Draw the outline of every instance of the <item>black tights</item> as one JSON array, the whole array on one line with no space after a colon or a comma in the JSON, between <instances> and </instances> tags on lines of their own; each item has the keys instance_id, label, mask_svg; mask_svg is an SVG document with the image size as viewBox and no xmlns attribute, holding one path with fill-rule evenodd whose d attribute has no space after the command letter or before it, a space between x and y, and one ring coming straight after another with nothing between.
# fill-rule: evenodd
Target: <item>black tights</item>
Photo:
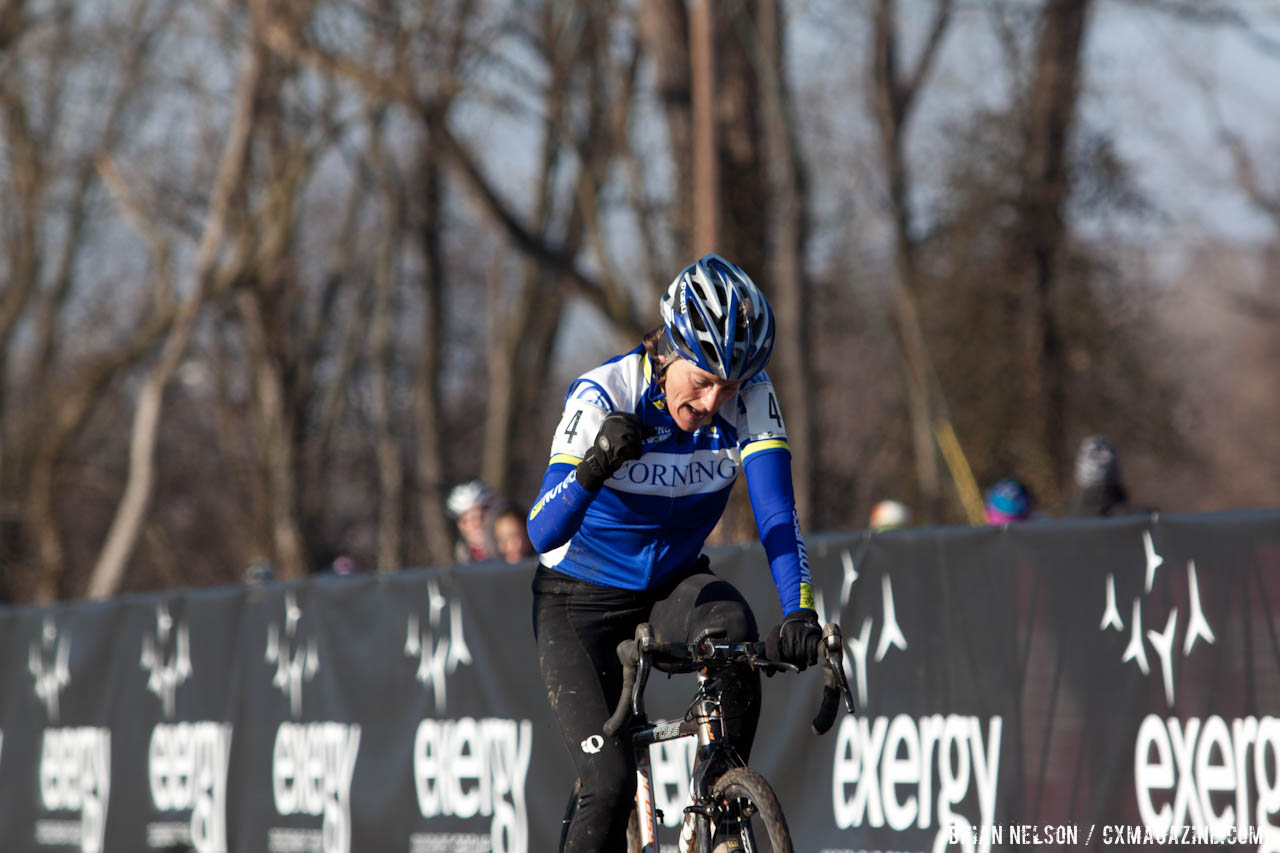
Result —
<instances>
[{"instance_id":1,"label":"black tights","mask_svg":"<svg viewBox=\"0 0 1280 853\"><path fill-rule=\"evenodd\" d=\"M533 581L533 621L543 681L581 782L578 806L567 833L563 853L624 850L626 826L636 788L634 753L623 736L605 737L601 728L616 706L621 691L622 669L615 652L618 642L632 637L637 623L650 621L658 642L693 642L708 629L722 629L730 642L753 641L759 638L754 616L738 589L711 573L703 557L679 579L654 590L632 591L593 585L539 565ZM758 674L748 670L724 693L726 736L746 760L760 712L760 683Z\"/></svg>"}]
</instances>

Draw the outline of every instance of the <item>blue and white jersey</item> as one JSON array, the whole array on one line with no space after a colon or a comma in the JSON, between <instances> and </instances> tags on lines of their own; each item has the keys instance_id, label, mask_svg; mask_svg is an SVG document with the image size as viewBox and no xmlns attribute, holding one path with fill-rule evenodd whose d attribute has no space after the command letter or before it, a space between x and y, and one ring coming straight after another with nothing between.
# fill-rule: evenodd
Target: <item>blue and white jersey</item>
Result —
<instances>
[{"instance_id":1,"label":"blue and white jersey","mask_svg":"<svg viewBox=\"0 0 1280 853\"><path fill-rule=\"evenodd\" d=\"M529 514L529 534L545 565L573 577L599 585L636 590L655 587L693 563L722 514L739 471L745 471L753 511L785 614L813 605L808 564L796 515L786 432L772 384L763 371L745 381L719 412L691 434L678 429L667 410L664 395L653 379L653 365L643 346L598 366L573 382L566 394L564 412L552 440L550 459L539 496ZM590 448L606 415L614 410L635 413L657 433L644 441L641 458L625 463L598 492L592 493L578 483L574 470Z\"/></svg>"}]
</instances>

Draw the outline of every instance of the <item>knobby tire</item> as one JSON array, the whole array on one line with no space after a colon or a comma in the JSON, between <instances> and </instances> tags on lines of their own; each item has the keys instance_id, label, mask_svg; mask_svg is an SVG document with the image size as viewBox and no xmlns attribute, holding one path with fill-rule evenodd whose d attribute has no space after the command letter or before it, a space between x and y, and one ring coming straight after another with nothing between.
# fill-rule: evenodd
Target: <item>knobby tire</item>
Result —
<instances>
[{"instance_id":1,"label":"knobby tire","mask_svg":"<svg viewBox=\"0 0 1280 853\"><path fill-rule=\"evenodd\" d=\"M737 767L726 771L715 783L713 790L717 803L723 800L747 800L752 804L756 812L750 820L757 841L768 839L772 853L795 853L784 815L774 792L765 779L757 772L747 767Z\"/></svg>"}]
</instances>

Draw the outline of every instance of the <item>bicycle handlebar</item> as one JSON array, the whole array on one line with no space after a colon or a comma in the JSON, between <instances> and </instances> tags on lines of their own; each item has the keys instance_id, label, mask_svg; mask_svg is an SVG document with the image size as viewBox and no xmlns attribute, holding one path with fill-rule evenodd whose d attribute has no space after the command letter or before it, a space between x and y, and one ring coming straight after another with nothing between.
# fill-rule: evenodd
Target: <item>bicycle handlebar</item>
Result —
<instances>
[{"instance_id":1,"label":"bicycle handlebar","mask_svg":"<svg viewBox=\"0 0 1280 853\"><path fill-rule=\"evenodd\" d=\"M621 641L617 648L617 655L623 666L623 685L616 709L603 727L604 735L612 737L620 731L632 715L643 716L643 691L654 659L667 665L669 672L691 671L715 664L743 663L769 673L783 671L799 672L798 667L786 662L767 659L763 642L731 643L711 636L697 643L658 643L653 640L652 629L647 622L637 626L635 639ZM843 642L839 625L829 622L824 628L822 645L824 676L823 696L818 714L811 723L813 731L820 735L829 730L838 712L838 703L842 694L849 712L853 714L855 709L843 666Z\"/></svg>"},{"instance_id":2,"label":"bicycle handlebar","mask_svg":"<svg viewBox=\"0 0 1280 853\"><path fill-rule=\"evenodd\" d=\"M637 676L637 665L639 657L635 640L624 640L617 646L617 654L624 667L622 689L617 707L603 727L604 736L613 737L623 727L632 713L632 701L631 696Z\"/></svg>"}]
</instances>

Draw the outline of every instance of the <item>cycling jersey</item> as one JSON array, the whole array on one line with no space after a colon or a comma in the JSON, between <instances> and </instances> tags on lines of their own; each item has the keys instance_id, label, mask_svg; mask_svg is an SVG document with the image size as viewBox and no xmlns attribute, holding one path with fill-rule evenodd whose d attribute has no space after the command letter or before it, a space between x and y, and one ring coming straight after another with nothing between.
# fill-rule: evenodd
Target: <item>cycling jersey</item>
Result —
<instances>
[{"instance_id":1,"label":"cycling jersey","mask_svg":"<svg viewBox=\"0 0 1280 853\"><path fill-rule=\"evenodd\" d=\"M543 564L573 578L600 585L635 590L650 589L692 565L724 509L740 469L745 471L752 508L784 613L813 605L809 568L796 512L785 428L771 382L763 371L745 381L716 414L691 434L678 428L667 410L664 394L654 378L654 364L641 346L586 373L571 384L551 448L551 455L540 493L529 514L528 530ZM625 463L596 494L579 484L574 470L593 443L605 415L612 411L632 412L657 432L644 440L641 458Z\"/></svg>"}]
</instances>

